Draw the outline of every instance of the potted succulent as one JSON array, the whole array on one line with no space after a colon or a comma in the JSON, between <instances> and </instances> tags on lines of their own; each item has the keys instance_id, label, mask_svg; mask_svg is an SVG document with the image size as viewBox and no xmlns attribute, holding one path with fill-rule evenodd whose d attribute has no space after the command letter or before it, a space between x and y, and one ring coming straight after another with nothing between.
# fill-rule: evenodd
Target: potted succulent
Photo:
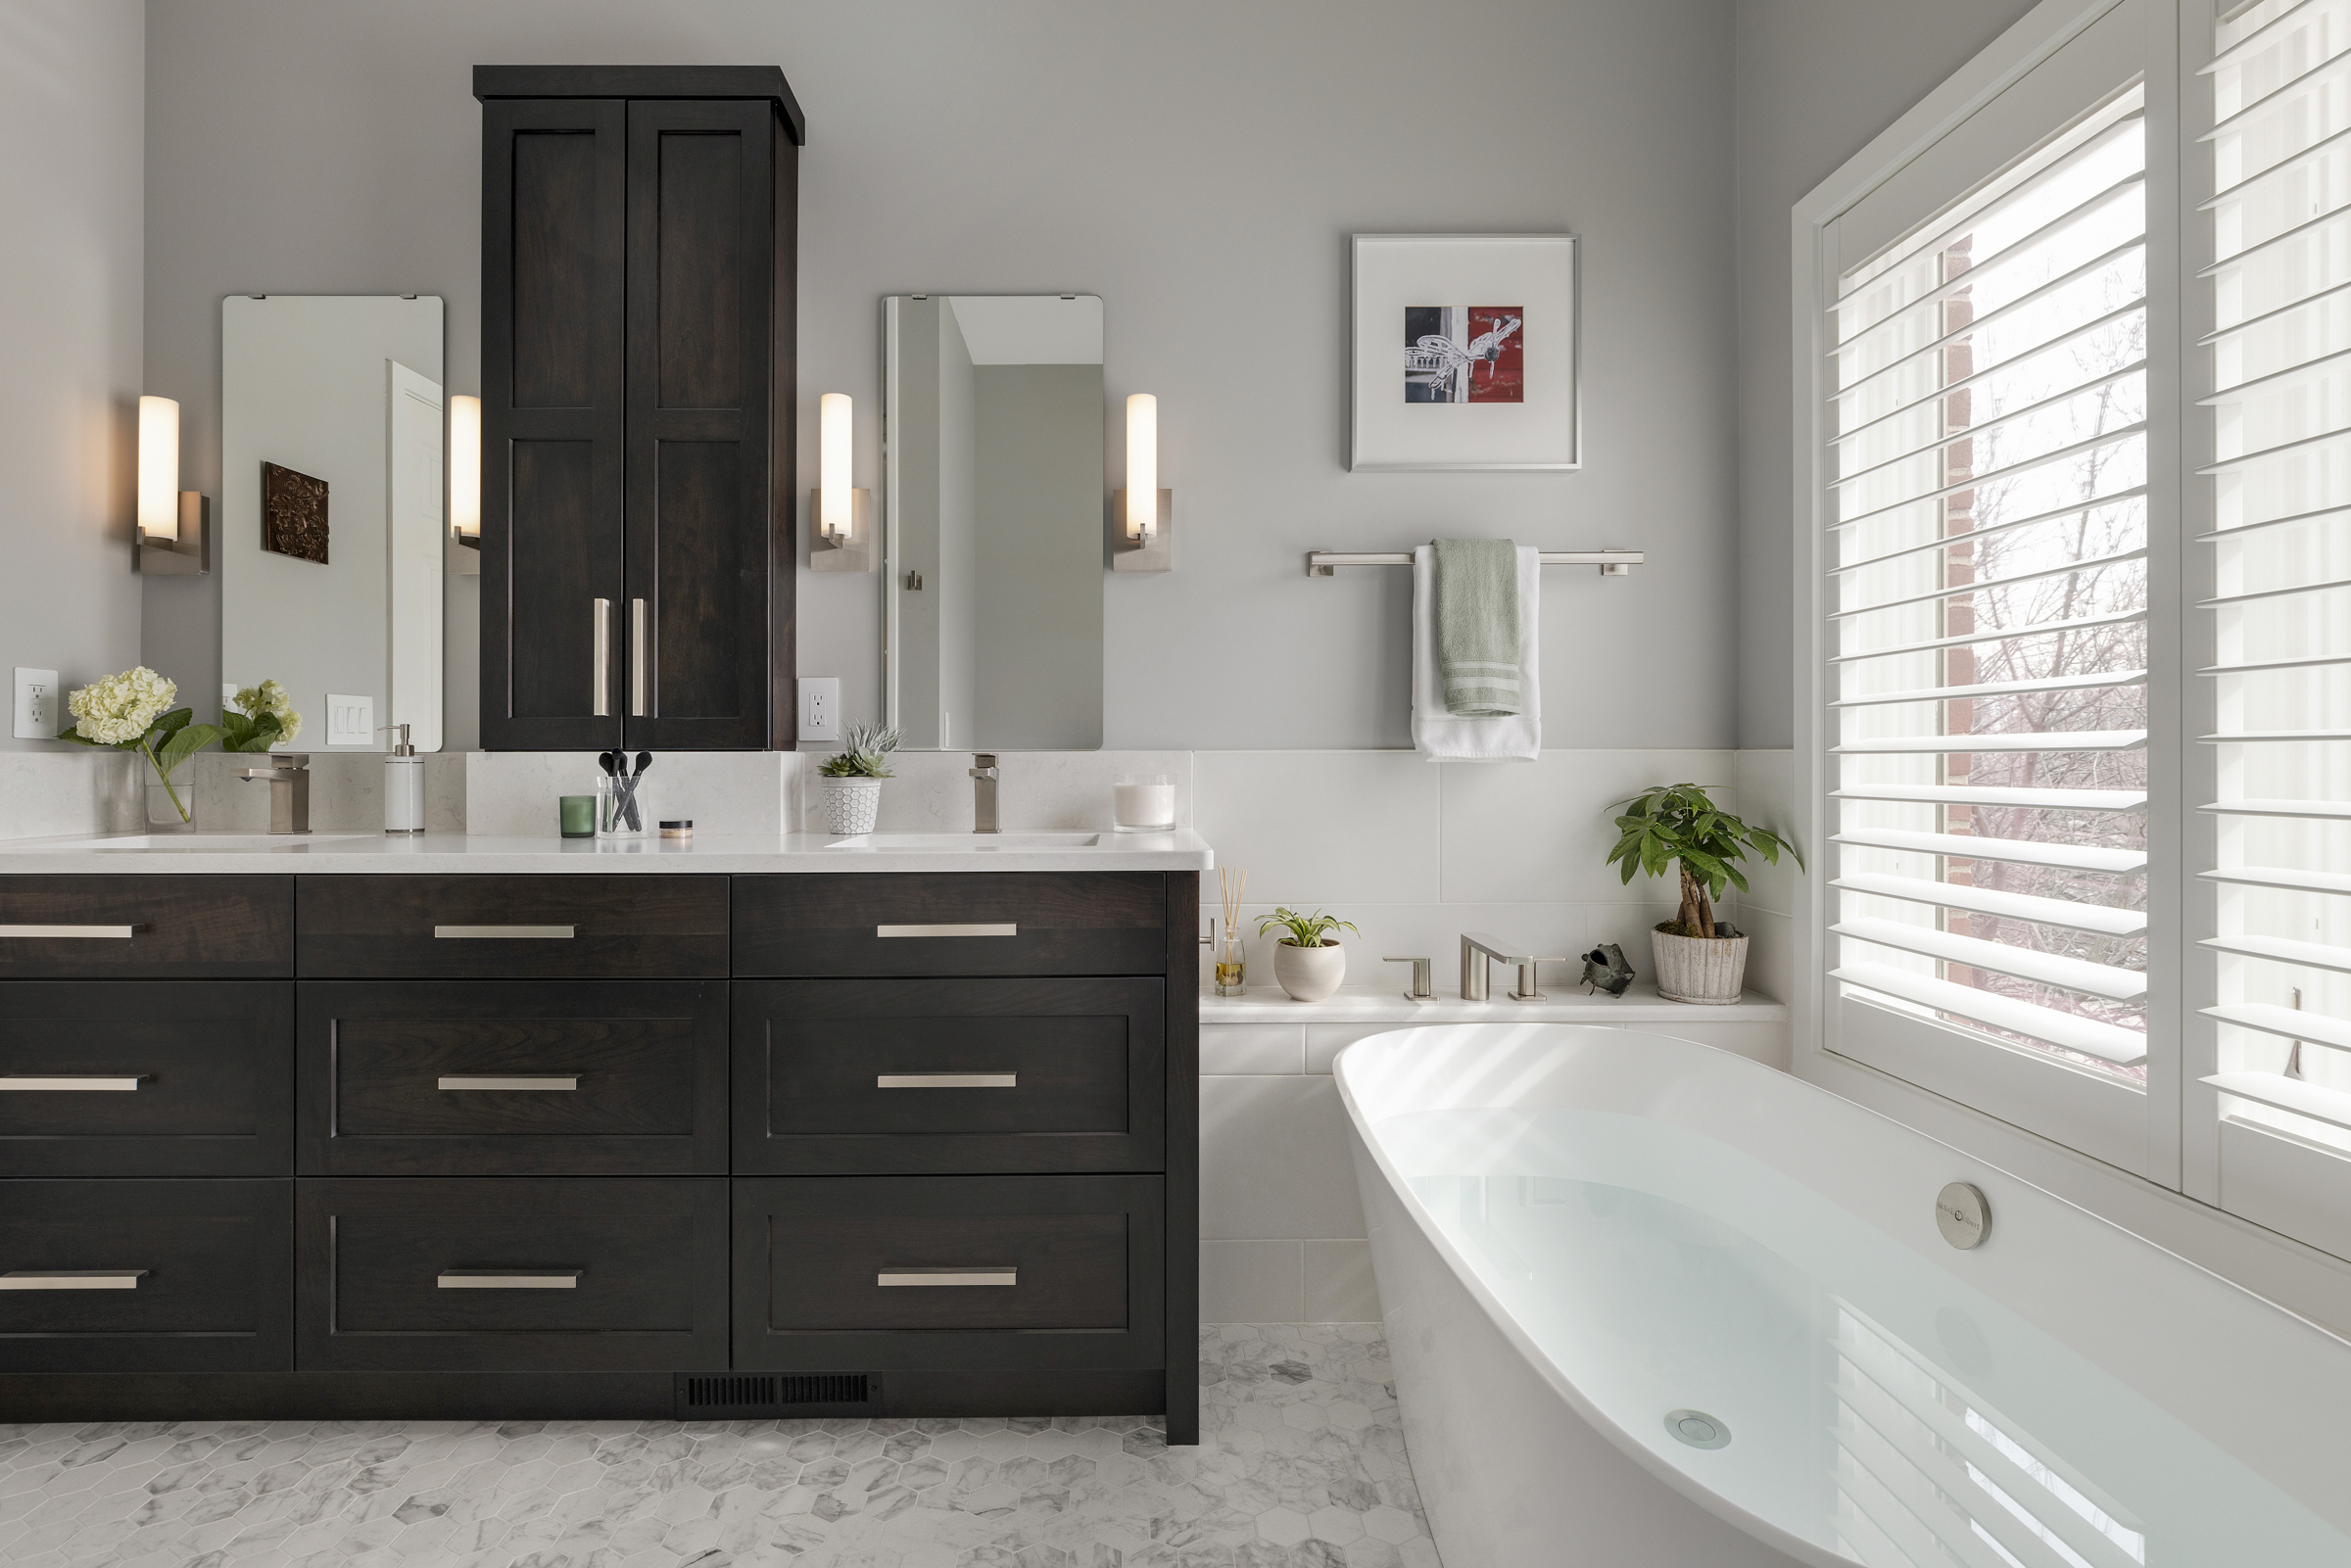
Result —
<instances>
[{"instance_id":1,"label":"potted succulent","mask_svg":"<svg viewBox=\"0 0 2351 1568\"><path fill-rule=\"evenodd\" d=\"M1678 866L1681 899L1675 918L1653 928L1653 944L1659 994L1669 1001L1725 1006L1741 998L1749 938L1715 916L1714 904L1732 884L1744 892L1749 884L1737 866L1751 849L1775 866L1783 849L1803 866L1793 845L1767 830L1750 827L1737 817L1714 806L1701 785L1682 784L1653 787L1617 804L1615 823L1621 835L1607 862L1620 865L1624 884L1639 872L1660 877Z\"/></svg>"},{"instance_id":2,"label":"potted succulent","mask_svg":"<svg viewBox=\"0 0 2351 1568\"><path fill-rule=\"evenodd\" d=\"M1278 927L1287 931L1274 946L1274 978L1295 1001L1318 1002L1327 998L1338 988L1345 974L1344 947L1325 933L1342 927L1360 936L1360 930L1350 923L1319 913L1305 915L1279 907L1272 915L1261 919L1258 933L1262 936Z\"/></svg>"},{"instance_id":3,"label":"potted succulent","mask_svg":"<svg viewBox=\"0 0 2351 1568\"><path fill-rule=\"evenodd\" d=\"M171 774L197 751L223 735L216 726L192 724L192 708L171 708L177 686L142 665L72 691L67 702L77 723L59 734L58 740L139 753L150 763L158 781L148 785L147 822L152 831L178 832L193 831L193 789L186 780L175 784Z\"/></svg>"},{"instance_id":4,"label":"potted succulent","mask_svg":"<svg viewBox=\"0 0 2351 1568\"><path fill-rule=\"evenodd\" d=\"M893 777L886 759L902 743L899 731L875 725L851 726L843 740L843 749L820 764L827 829L832 833L849 837L874 832L883 781Z\"/></svg>"}]
</instances>

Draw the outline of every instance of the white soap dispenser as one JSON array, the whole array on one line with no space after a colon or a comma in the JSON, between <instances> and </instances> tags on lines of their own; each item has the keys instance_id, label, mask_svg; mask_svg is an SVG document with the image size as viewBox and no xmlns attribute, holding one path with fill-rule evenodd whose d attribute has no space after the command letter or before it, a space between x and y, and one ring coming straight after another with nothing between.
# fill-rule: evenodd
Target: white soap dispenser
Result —
<instances>
[{"instance_id":1,"label":"white soap dispenser","mask_svg":"<svg viewBox=\"0 0 2351 1568\"><path fill-rule=\"evenodd\" d=\"M384 786L385 833L390 834L415 834L424 832L424 790L422 759L410 742L410 726L405 723L382 728L397 733L397 742L386 757Z\"/></svg>"}]
</instances>

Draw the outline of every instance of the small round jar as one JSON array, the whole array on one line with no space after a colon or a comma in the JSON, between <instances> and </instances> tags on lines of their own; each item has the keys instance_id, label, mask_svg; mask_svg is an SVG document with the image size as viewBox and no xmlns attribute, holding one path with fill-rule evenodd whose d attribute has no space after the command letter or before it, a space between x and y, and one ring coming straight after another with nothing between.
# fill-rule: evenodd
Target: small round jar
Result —
<instances>
[{"instance_id":1,"label":"small round jar","mask_svg":"<svg viewBox=\"0 0 2351 1568\"><path fill-rule=\"evenodd\" d=\"M1173 779L1166 775L1122 775L1114 781L1114 828L1121 832L1152 833L1173 832L1176 827L1176 790Z\"/></svg>"}]
</instances>

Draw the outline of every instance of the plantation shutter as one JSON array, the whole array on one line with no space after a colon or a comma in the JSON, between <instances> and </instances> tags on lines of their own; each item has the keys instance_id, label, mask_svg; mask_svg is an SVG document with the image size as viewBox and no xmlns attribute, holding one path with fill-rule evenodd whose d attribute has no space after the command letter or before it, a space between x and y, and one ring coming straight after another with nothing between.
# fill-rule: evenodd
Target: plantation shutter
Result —
<instances>
[{"instance_id":1,"label":"plantation shutter","mask_svg":"<svg viewBox=\"0 0 2351 1568\"><path fill-rule=\"evenodd\" d=\"M2032 149L1946 190L1939 207L1832 279L1823 507L1831 843L1829 1047L2142 1172L2148 1170L2149 640L2148 134L2143 87L2104 51L2068 75L2061 57L2040 69L2070 97Z\"/></svg>"},{"instance_id":2,"label":"plantation shutter","mask_svg":"<svg viewBox=\"0 0 2351 1568\"><path fill-rule=\"evenodd\" d=\"M2263 0L2223 19L2215 29L2208 129L2211 263L2201 271L2212 329L2204 339L2212 462L2203 467L2211 594L2195 606L2199 645L2208 652L2194 711L2206 721L2195 778L2203 792L2198 917L2205 950L2202 1095L2189 1108L2205 1138L2222 1207L2351 1258L2351 0Z\"/></svg>"}]
</instances>

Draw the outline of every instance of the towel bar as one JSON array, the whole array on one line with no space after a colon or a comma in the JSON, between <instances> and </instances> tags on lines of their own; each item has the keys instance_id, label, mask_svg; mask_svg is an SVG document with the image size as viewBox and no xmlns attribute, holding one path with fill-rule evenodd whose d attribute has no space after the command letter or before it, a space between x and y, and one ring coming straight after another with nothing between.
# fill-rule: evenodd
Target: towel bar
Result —
<instances>
[{"instance_id":1,"label":"towel bar","mask_svg":"<svg viewBox=\"0 0 2351 1568\"><path fill-rule=\"evenodd\" d=\"M1338 567L1411 565L1414 557L1410 551L1376 552L1345 552L1315 550L1306 555L1306 572L1309 577L1330 577ZM1633 566L1645 563L1645 551L1604 550L1600 551L1541 551L1540 565L1586 565L1598 567L1602 576L1628 576Z\"/></svg>"}]
</instances>

